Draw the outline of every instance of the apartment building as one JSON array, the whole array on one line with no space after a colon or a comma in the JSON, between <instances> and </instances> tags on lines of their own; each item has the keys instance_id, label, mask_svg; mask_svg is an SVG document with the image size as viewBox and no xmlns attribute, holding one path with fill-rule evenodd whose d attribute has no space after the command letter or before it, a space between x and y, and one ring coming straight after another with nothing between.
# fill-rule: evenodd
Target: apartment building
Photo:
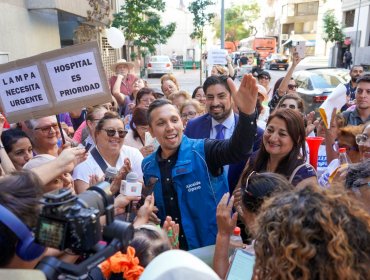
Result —
<instances>
[{"instance_id":1,"label":"apartment building","mask_svg":"<svg viewBox=\"0 0 370 280\"><path fill-rule=\"evenodd\" d=\"M84 0L0 0L0 35L2 39L0 42L0 63L4 63L28 57L52 50L86 41L97 40L101 48L102 59L109 77L109 65L115 62L120 55L120 51L113 49L109 46L104 32L105 26L116 7L116 1L112 0L90 1L91 3L99 2L101 6L104 10L98 11L94 11L93 7L89 5L89 1ZM91 20L88 20L88 12L91 11ZM107 15L105 9L109 10Z\"/></svg>"},{"instance_id":2,"label":"apartment building","mask_svg":"<svg viewBox=\"0 0 370 280\"><path fill-rule=\"evenodd\" d=\"M342 21L344 28L344 32L346 36L345 43L345 47L350 49L353 57L353 62L356 64L362 64L366 66L369 71L370 63L370 0L342 0L342 7L343 17Z\"/></svg>"}]
</instances>

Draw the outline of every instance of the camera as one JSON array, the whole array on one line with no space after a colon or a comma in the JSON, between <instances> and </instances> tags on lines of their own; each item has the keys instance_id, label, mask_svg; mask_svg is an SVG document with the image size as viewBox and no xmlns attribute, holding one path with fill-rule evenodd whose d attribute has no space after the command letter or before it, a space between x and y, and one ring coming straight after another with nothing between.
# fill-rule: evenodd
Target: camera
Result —
<instances>
[{"instance_id":1,"label":"camera","mask_svg":"<svg viewBox=\"0 0 370 280\"><path fill-rule=\"evenodd\" d=\"M48 280L57 279L59 275L63 275L65 279L85 279L91 269L118 251L126 248L133 237L134 231L132 224L121 221L114 220L114 202L113 197L110 191L110 183L103 181L92 187L78 196L74 195L70 189L62 189L44 194L41 203L44 205L39 216L39 220L35 232L36 242L45 246L55 248L62 250L69 249L73 252L84 257L84 260L77 265L66 263L54 257L46 257L42 259L36 268L43 271ZM102 226L99 219L105 214L106 225Z\"/></svg>"},{"instance_id":2,"label":"camera","mask_svg":"<svg viewBox=\"0 0 370 280\"><path fill-rule=\"evenodd\" d=\"M113 206L113 198L110 192L110 184L106 182L101 182L78 196L74 195L70 189L61 189L51 192L45 194L41 202L44 205L40 214L35 234L36 238L36 242L45 246L59 249L60 250L70 249L75 253L79 254L86 253L94 249L94 247L102 238L102 227L100 223L100 217L106 213L106 207Z\"/></svg>"}]
</instances>

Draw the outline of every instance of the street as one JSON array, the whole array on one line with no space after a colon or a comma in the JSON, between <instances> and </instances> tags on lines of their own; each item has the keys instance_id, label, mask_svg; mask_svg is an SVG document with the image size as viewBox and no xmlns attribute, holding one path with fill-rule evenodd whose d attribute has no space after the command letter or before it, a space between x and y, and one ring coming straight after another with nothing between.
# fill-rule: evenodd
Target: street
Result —
<instances>
[{"instance_id":1,"label":"street","mask_svg":"<svg viewBox=\"0 0 370 280\"><path fill-rule=\"evenodd\" d=\"M193 90L200 84L200 74L199 70L184 70L174 70L174 75L178 81L179 85L180 85L180 89L185 90L192 94ZM270 85L273 89L275 83L277 79L284 76L287 71L281 70L268 70L271 76L271 80ZM149 87L156 88L160 88L161 86L159 77L154 78L147 78L148 83ZM239 80L235 79L236 84L239 85ZM205 79L205 75L203 75L203 83Z\"/></svg>"}]
</instances>

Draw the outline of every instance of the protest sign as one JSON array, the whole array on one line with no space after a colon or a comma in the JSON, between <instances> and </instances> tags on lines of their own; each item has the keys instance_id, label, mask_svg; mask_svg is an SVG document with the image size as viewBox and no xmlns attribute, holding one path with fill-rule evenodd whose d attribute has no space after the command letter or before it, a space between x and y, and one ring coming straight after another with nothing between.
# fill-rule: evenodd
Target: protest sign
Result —
<instances>
[{"instance_id":1,"label":"protest sign","mask_svg":"<svg viewBox=\"0 0 370 280\"><path fill-rule=\"evenodd\" d=\"M10 122L14 122L31 118L37 118L56 114L66 112L85 107L105 103L111 101L111 96L99 51L98 45L95 41L84 44L71 46L57 50L48 52L42 54L0 65L0 101L5 115Z\"/></svg>"},{"instance_id":2,"label":"protest sign","mask_svg":"<svg viewBox=\"0 0 370 280\"><path fill-rule=\"evenodd\" d=\"M207 61L208 65L226 65L227 63L226 57L227 53L227 50L223 49L210 49L208 52L207 57Z\"/></svg>"}]
</instances>

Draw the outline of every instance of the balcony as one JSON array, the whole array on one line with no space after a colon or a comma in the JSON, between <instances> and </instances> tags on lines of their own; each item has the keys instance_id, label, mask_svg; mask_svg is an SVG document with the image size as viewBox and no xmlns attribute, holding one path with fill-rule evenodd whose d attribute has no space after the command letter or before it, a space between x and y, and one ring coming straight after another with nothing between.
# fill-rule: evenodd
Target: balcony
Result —
<instances>
[{"instance_id":1,"label":"balcony","mask_svg":"<svg viewBox=\"0 0 370 280\"><path fill-rule=\"evenodd\" d=\"M84 0L28 0L27 3L27 7L29 10L52 9L65 12L79 16L84 17L86 17L87 13L87 10L90 10L91 8L89 5L88 1Z\"/></svg>"}]
</instances>

